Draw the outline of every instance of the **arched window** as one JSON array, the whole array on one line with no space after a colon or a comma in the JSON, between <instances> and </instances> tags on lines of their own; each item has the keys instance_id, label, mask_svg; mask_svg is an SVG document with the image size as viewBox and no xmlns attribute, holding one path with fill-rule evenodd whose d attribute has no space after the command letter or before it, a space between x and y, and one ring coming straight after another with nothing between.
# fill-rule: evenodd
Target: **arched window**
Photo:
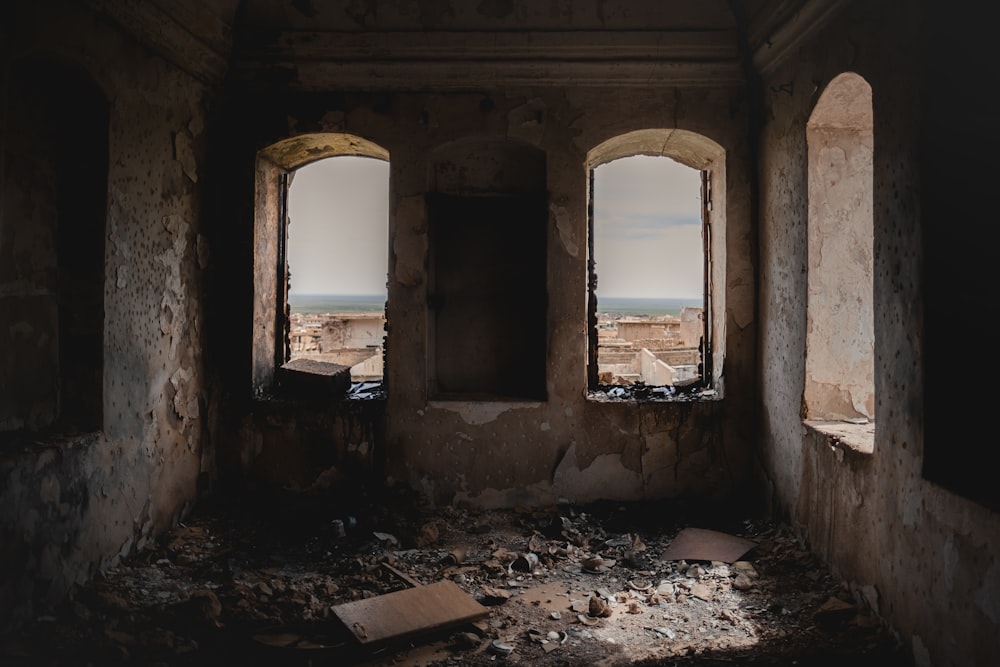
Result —
<instances>
[{"instance_id":1,"label":"arched window","mask_svg":"<svg viewBox=\"0 0 1000 667\"><path fill-rule=\"evenodd\" d=\"M389 165L387 161L363 156L339 155L303 165L290 174L288 193L288 220L286 261L288 270L289 337L289 360L306 359L348 366L353 381L381 381L383 377L383 351L385 332L386 275L388 244L388 201Z\"/></svg>"},{"instance_id":2,"label":"arched window","mask_svg":"<svg viewBox=\"0 0 1000 667\"><path fill-rule=\"evenodd\" d=\"M323 133L299 136L278 142L258 152L256 172L253 379L255 395L264 396L274 391L278 368L308 368L314 375L344 378L349 381L380 381L383 375L386 281L388 262L388 152L370 141L348 134ZM302 386L307 390L346 386L343 382L330 379Z\"/></svg>"},{"instance_id":3,"label":"arched window","mask_svg":"<svg viewBox=\"0 0 1000 667\"><path fill-rule=\"evenodd\" d=\"M655 387L648 397L657 398L716 394L713 380L721 366L721 328L723 271L725 206L725 154L720 146L706 137L682 130L655 129L632 132L606 141L588 154L589 198L589 331L588 384L591 390L630 397L627 386Z\"/></svg>"},{"instance_id":4,"label":"arched window","mask_svg":"<svg viewBox=\"0 0 1000 667\"><path fill-rule=\"evenodd\" d=\"M873 119L871 87L863 78L850 72L836 77L823 92L807 124L808 164L808 290L806 355L803 412L806 419L864 423L874 420L873 233Z\"/></svg>"}]
</instances>

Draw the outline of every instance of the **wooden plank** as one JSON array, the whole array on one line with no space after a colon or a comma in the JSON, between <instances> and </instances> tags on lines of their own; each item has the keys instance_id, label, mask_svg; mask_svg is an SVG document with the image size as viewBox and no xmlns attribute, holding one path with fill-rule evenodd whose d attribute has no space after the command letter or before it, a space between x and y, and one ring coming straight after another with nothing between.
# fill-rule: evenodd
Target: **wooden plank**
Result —
<instances>
[{"instance_id":1,"label":"wooden plank","mask_svg":"<svg viewBox=\"0 0 1000 667\"><path fill-rule=\"evenodd\" d=\"M451 581L446 580L435 583L403 590L371 598L354 601L334 606L332 611L362 645L367 645L445 629L484 618L490 614L489 609L478 602Z\"/></svg>"},{"instance_id":2,"label":"wooden plank","mask_svg":"<svg viewBox=\"0 0 1000 667\"><path fill-rule=\"evenodd\" d=\"M662 556L662 560L688 560L719 561L729 563L733 563L756 546L756 542L725 533L712 530L696 528L683 528L671 542Z\"/></svg>"}]
</instances>

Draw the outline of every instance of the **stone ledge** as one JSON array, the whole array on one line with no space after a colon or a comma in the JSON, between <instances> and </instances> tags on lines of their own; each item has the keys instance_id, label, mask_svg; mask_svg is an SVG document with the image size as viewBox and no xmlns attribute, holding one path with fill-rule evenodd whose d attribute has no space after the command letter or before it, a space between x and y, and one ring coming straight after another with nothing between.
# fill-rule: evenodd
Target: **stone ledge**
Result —
<instances>
[{"instance_id":1,"label":"stone ledge","mask_svg":"<svg viewBox=\"0 0 1000 667\"><path fill-rule=\"evenodd\" d=\"M843 421L809 420L804 420L803 424L809 429L825 436L830 446L868 455L872 454L874 450L875 423L871 421L859 424Z\"/></svg>"}]
</instances>

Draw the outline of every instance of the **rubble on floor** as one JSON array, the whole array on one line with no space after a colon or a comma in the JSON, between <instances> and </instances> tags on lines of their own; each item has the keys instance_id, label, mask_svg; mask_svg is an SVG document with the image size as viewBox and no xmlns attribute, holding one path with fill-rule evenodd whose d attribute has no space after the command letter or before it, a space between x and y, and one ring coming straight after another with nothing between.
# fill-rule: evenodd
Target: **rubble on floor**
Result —
<instances>
[{"instance_id":1,"label":"rubble on floor","mask_svg":"<svg viewBox=\"0 0 1000 667\"><path fill-rule=\"evenodd\" d=\"M603 402L659 401L674 402L687 402L701 400L709 400L718 396L717 391L698 382L683 383L675 385L648 385L640 380L631 384L615 385L608 385L602 384L588 392L588 400Z\"/></svg>"},{"instance_id":2,"label":"rubble on floor","mask_svg":"<svg viewBox=\"0 0 1000 667\"><path fill-rule=\"evenodd\" d=\"M0 656L4 665L340 665L397 666L530 664L535 665L836 665L907 665L895 641L865 605L863 597L834 580L786 526L749 518L724 518L666 502L483 511L451 507L424 510L409 498L383 498L345 514L342 504L290 496L261 498L255 503L207 502L161 541L77 590L57 614L35 619L16 637L6 638ZM421 626L420 602L405 616L405 632L394 640L366 643L340 620L357 601L376 600L370 609L392 610L392 600L418 598L432 586L447 595ZM667 559L672 542L686 529L699 549L705 536L729 536L729 560ZM409 596L380 597L420 586L425 589Z\"/></svg>"}]
</instances>

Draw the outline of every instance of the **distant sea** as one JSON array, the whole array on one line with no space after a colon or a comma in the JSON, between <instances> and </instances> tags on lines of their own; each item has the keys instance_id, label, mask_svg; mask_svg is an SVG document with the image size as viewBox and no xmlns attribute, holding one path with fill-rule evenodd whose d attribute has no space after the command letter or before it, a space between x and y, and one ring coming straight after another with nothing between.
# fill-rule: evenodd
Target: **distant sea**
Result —
<instances>
[{"instance_id":1,"label":"distant sea","mask_svg":"<svg viewBox=\"0 0 1000 667\"><path fill-rule=\"evenodd\" d=\"M699 298L634 298L602 297L598 294L597 307L598 312L607 314L628 315L636 316L643 315L655 316L662 315L671 315L678 316L684 307L703 307L703 300Z\"/></svg>"},{"instance_id":2,"label":"distant sea","mask_svg":"<svg viewBox=\"0 0 1000 667\"><path fill-rule=\"evenodd\" d=\"M335 295L313 294L290 294L289 301L291 312L306 314L345 312L383 312L386 299L384 295ZM639 316L679 315L682 308L688 306L698 307L703 305L702 300L695 298L623 298L598 296L598 310L602 313Z\"/></svg>"},{"instance_id":3,"label":"distant sea","mask_svg":"<svg viewBox=\"0 0 1000 667\"><path fill-rule=\"evenodd\" d=\"M336 295L314 294L290 294L288 298L291 313L311 314L343 312L383 312L386 300L385 295Z\"/></svg>"}]
</instances>

